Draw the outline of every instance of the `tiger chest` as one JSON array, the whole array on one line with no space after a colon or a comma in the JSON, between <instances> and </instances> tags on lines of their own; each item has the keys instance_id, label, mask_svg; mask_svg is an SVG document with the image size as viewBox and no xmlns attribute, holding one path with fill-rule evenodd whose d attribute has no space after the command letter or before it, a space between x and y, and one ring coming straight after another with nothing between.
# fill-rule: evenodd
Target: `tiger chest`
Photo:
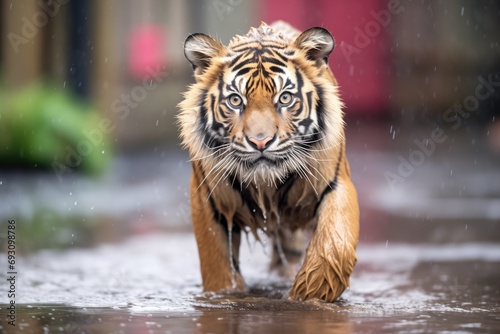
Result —
<instances>
[{"instance_id":1,"label":"tiger chest","mask_svg":"<svg viewBox=\"0 0 500 334\"><path fill-rule=\"evenodd\" d=\"M267 185L255 186L251 186L246 188L234 189L233 196L240 199L234 214L234 222L243 228L254 232L260 230L269 235L277 231L280 226L287 227L293 230L309 226L313 226L316 222L316 215L318 198L315 192L309 187L304 186L299 179L288 185L284 183L283 187L277 187Z\"/></svg>"}]
</instances>

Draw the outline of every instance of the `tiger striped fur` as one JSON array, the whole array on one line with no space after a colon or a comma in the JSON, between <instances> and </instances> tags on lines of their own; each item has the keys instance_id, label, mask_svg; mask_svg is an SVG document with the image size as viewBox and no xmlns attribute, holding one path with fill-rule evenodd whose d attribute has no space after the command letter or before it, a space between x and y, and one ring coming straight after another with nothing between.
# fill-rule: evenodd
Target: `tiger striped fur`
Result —
<instances>
[{"instance_id":1,"label":"tiger striped fur","mask_svg":"<svg viewBox=\"0 0 500 334\"><path fill-rule=\"evenodd\" d=\"M283 21L269 26L263 23L257 28L251 28L247 35L234 37L227 47L206 35L198 33L188 36L183 50L194 69L195 83L188 88L181 103L178 119L183 146L188 149L192 161L191 198L193 228L198 246L204 291L232 291L245 289L245 284L239 269L238 255L242 232L251 232L258 238L260 230L272 238L274 247L271 266L283 275L294 279L287 297L294 300L317 298L330 302L336 300L349 285L349 279L355 265L359 228L359 213L356 191L351 181L349 167L346 157L342 103L339 97L338 85L326 61L334 46L334 40L328 31L317 26L300 33ZM307 247L307 230L313 232Z\"/></svg>"}]
</instances>

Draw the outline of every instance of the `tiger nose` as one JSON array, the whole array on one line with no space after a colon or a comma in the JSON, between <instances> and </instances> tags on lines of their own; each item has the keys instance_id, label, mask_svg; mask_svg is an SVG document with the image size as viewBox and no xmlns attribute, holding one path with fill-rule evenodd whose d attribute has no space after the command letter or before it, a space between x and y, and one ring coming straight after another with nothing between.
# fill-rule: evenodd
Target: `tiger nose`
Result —
<instances>
[{"instance_id":1,"label":"tiger nose","mask_svg":"<svg viewBox=\"0 0 500 334\"><path fill-rule=\"evenodd\" d=\"M256 136L250 136L252 137L245 136L250 145L260 151L263 151L268 148L275 138L275 136L271 136L263 137L265 136L260 134Z\"/></svg>"}]
</instances>

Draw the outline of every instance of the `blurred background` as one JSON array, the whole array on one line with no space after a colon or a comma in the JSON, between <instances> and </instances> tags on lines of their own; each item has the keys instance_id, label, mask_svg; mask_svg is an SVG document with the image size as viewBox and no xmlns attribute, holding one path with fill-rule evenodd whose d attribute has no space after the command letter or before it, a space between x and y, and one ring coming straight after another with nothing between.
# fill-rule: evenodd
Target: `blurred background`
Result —
<instances>
[{"instance_id":1,"label":"blurred background","mask_svg":"<svg viewBox=\"0 0 500 334\"><path fill-rule=\"evenodd\" d=\"M301 332L403 332L476 332L486 328L498 333L500 294L500 115L500 2L493 0L359 0L353 1L331 0L0 0L0 268L0 280L5 283L7 272L7 224L16 220L16 298L19 329L25 332L108 333L113 332L209 332L274 333L296 329ZM202 296L197 252L190 221L189 180L191 169L187 153L180 148L175 119L185 86L193 82L191 66L183 55L183 42L190 33L201 32L227 43L234 34L246 34L249 28L282 19L302 30L315 26L328 28L337 44L329 60L345 103L347 153L360 202L361 226L358 260L349 289L338 303L325 305L282 301L290 284L267 274L270 243L243 242L240 260L242 271L252 289L246 295ZM0 314L10 302L5 284L0 284ZM0 333L7 333L8 329L1 320Z\"/></svg>"},{"instance_id":2,"label":"blurred background","mask_svg":"<svg viewBox=\"0 0 500 334\"><path fill-rule=\"evenodd\" d=\"M348 153L361 204L361 242L419 242L440 243L478 241L499 241L500 235L490 232L499 227L500 215L500 122L500 4L495 1L372 1L285 0L281 1L207 0L110 0L106 1L54 0L0 1L0 224L4 225L8 219L16 219L23 236L18 242L24 250L86 246L120 240L130 235L163 231L190 231L188 184L190 169L187 154L180 149L175 122L176 107L186 86L193 81L191 68L183 55L183 41L190 33L203 32L227 43L234 34L243 34L263 21L285 20L300 29L323 25L335 36L336 48L328 61L339 82L346 107Z\"/></svg>"}]
</instances>

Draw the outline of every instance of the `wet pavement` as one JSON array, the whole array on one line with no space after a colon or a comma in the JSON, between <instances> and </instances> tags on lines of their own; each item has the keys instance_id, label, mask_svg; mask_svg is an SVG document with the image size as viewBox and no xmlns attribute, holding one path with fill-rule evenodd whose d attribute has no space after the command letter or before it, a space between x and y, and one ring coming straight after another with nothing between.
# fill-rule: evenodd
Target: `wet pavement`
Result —
<instances>
[{"instance_id":1,"label":"wet pavement","mask_svg":"<svg viewBox=\"0 0 500 334\"><path fill-rule=\"evenodd\" d=\"M348 152L354 180L359 192L362 218L358 262L351 280L351 286L336 303L329 304L318 301L292 302L284 298L290 283L268 272L270 248L269 242L258 243L251 238L242 244L241 269L250 289L248 293L228 295L202 294L195 240L190 231L188 196L189 165L187 156L176 148L153 148L138 154L122 154L117 157L110 172L101 179L95 180L71 174L60 183L52 173L20 174L14 171L0 171L0 209L2 250L5 250L6 220L15 219L19 232L17 236L16 327L7 324L7 284L0 284L0 333L369 333L500 333L500 159L489 151L487 144L478 140L473 143L465 136L455 138L440 146L400 182L391 186L386 179L387 172L397 173L400 157L407 158L413 139L431 133L433 129L409 133L399 130L395 142L391 124L364 126L354 123L348 129ZM4 251L0 256L0 281L7 280L7 256Z\"/></svg>"}]
</instances>

